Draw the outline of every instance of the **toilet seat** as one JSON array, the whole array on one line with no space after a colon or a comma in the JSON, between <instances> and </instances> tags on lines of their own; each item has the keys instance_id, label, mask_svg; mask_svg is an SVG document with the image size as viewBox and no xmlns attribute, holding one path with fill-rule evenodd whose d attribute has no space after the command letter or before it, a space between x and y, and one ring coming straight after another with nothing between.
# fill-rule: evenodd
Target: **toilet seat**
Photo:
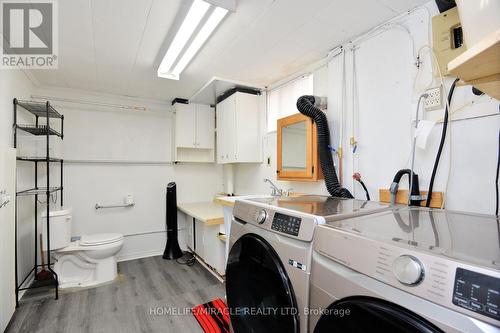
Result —
<instances>
[{"instance_id":1,"label":"toilet seat","mask_svg":"<svg viewBox=\"0 0 500 333\"><path fill-rule=\"evenodd\" d=\"M102 233L104 234L99 234L83 235L81 236L79 244L81 246L95 246L104 245L117 242L123 240L123 235L116 233Z\"/></svg>"},{"instance_id":2,"label":"toilet seat","mask_svg":"<svg viewBox=\"0 0 500 333\"><path fill-rule=\"evenodd\" d=\"M64 253L80 251L84 252L91 251L100 250L112 247L119 243L124 243L124 237L122 234L114 233L104 233L102 234L98 234L82 235L79 240L73 241L67 246L63 248L55 250L55 252L60 253Z\"/></svg>"}]
</instances>

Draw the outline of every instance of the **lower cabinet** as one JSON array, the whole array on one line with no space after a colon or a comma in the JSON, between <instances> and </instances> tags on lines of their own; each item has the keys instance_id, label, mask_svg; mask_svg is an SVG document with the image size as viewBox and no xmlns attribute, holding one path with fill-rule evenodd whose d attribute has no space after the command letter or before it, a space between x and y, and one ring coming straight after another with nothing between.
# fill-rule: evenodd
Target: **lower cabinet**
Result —
<instances>
[{"instance_id":1,"label":"lower cabinet","mask_svg":"<svg viewBox=\"0 0 500 333\"><path fill-rule=\"evenodd\" d=\"M186 229L187 229L186 236L187 237L186 242L187 246L208 265L214 269L219 275L225 275L225 243L218 238L221 229L221 225L211 225L199 220L195 219L194 225L192 217L188 217Z\"/></svg>"}]
</instances>

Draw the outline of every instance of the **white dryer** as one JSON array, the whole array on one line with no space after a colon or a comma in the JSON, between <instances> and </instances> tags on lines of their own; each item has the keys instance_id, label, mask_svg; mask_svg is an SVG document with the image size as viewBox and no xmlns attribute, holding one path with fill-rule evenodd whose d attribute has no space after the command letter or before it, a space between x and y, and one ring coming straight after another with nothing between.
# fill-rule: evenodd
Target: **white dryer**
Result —
<instances>
[{"instance_id":1,"label":"white dryer","mask_svg":"<svg viewBox=\"0 0 500 333\"><path fill-rule=\"evenodd\" d=\"M252 332L295 333L308 331L307 308L309 296L309 281L312 250L311 244L315 226L327 222L382 211L390 208L386 205L358 200L333 198L324 196L305 196L296 198L253 199L236 201L234 209L230 237L230 251L226 271L226 291L233 332L240 333Z\"/></svg>"},{"instance_id":2,"label":"white dryer","mask_svg":"<svg viewBox=\"0 0 500 333\"><path fill-rule=\"evenodd\" d=\"M374 330L384 332L500 332L500 229L498 219L492 216L419 208L406 208L324 224L316 228L311 272L310 323L311 331L316 333L331 332L366 332Z\"/></svg>"}]
</instances>

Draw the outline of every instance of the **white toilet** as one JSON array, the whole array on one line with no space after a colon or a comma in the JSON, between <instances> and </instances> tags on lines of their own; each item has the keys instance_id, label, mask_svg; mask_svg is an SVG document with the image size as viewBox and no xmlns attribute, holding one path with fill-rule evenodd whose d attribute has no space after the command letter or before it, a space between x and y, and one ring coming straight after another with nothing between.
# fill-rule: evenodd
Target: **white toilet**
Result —
<instances>
[{"instance_id":1,"label":"white toilet","mask_svg":"<svg viewBox=\"0 0 500 333\"><path fill-rule=\"evenodd\" d=\"M82 235L79 240L71 242L71 229L72 221L71 210L70 208L50 212L50 247L54 254L55 261L54 270L57 274L60 288L90 287L106 283L114 280L117 275L117 266L116 255L122 247L124 240L123 235L116 233L95 234L89 235ZM46 222L45 224L46 212L42 216L42 232L44 236L44 241L46 238ZM44 252L46 249L46 244L44 243Z\"/></svg>"}]
</instances>

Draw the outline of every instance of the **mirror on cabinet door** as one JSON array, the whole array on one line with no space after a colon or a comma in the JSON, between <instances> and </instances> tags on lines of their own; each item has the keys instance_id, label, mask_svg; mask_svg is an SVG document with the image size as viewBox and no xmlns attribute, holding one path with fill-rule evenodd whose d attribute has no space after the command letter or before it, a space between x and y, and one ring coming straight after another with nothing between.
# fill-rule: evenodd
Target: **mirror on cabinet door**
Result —
<instances>
[{"instance_id":1,"label":"mirror on cabinet door","mask_svg":"<svg viewBox=\"0 0 500 333\"><path fill-rule=\"evenodd\" d=\"M322 177L318 159L316 126L311 119L301 114L296 114L277 120L277 178L280 180L315 181Z\"/></svg>"}]
</instances>

